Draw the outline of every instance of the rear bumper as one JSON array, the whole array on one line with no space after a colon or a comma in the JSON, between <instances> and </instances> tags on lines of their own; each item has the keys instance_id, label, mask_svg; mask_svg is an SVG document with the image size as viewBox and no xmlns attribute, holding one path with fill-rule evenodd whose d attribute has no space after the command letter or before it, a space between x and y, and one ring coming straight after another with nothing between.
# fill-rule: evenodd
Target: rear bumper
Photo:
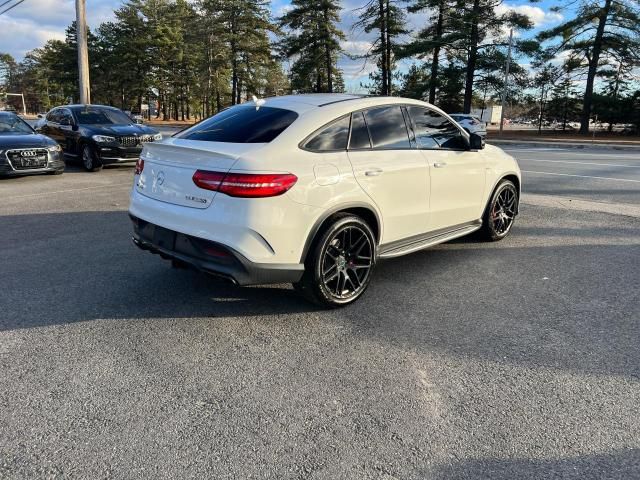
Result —
<instances>
[{"instance_id":1,"label":"rear bumper","mask_svg":"<svg viewBox=\"0 0 640 480\"><path fill-rule=\"evenodd\" d=\"M134 227L133 242L138 247L167 259L175 259L187 264L201 271L225 278L240 286L263 284L290 283L299 281L304 271L304 264L268 264L252 262L231 248L219 243L173 231L145 221L130 214Z\"/></svg>"}]
</instances>

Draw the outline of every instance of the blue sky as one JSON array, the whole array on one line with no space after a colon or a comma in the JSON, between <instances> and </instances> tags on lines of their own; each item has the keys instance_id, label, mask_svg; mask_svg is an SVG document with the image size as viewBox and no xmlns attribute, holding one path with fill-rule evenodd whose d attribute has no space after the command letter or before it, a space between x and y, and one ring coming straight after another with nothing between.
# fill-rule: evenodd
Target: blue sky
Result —
<instances>
[{"instance_id":1,"label":"blue sky","mask_svg":"<svg viewBox=\"0 0 640 480\"><path fill-rule=\"evenodd\" d=\"M50 38L64 39L64 29L75 19L75 0L25 0L23 3L0 17L0 51L9 53L19 60L23 58L26 52L43 44ZM549 0L533 3L522 0L506 0L501 9L515 9L530 16L535 25L535 30L521 34L526 37L534 34L540 30L558 24L566 13L558 14L550 11L551 7L559 3ZM348 53L363 53L368 49L372 35L368 35L362 32L352 31L351 27L357 14L354 10L366 2L363 0L342 0L343 7L341 25L347 37L343 47ZM353 61L343 57L339 64L344 74L347 90L358 91L360 83L367 80L367 75L374 67L359 61ZM122 4L122 0L87 0L87 14L90 27L95 28L102 22L113 19L113 10ZM425 14L408 15L407 21L409 28L413 30L420 28L425 22ZM271 6L273 16L280 16L291 3L286 0L273 0ZM412 62L403 62L399 67L404 70ZM526 64L526 59L521 60Z\"/></svg>"}]
</instances>

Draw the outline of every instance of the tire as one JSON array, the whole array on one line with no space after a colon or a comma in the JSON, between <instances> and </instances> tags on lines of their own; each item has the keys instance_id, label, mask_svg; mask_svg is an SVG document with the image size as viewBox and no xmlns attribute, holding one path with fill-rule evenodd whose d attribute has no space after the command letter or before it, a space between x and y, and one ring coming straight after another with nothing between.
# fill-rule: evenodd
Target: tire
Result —
<instances>
[{"instance_id":1,"label":"tire","mask_svg":"<svg viewBox=\"0 0 640 480\"><path fill-rule=\"evenodd\" d=\"M64 169L59 169L61 170L55 170L51 172L48 173L51 175L60 175L64 173Z\"/></svg>"},{"instance_id":2,"label":"tire","mask_svg":"<svg viewBox=\"0 0 640 480\"><path fill-rule=\"evenodd\" d=\"M483 240L490 241L498 241L503 239L509 234L514 223L517 212L519 198L517 189L511 180L502 180L495 189L488 203L483 216L483 225L480 231L480 236Z\"/></svg>"},{"instance_id":3,"label":"tire","mask_svg":"<svg viewBox=\"0 0 640 480\"><path fill-rule=\"evenodd\" d=\"M94 148L88 144L84 144L81 149L81 161L84 168L88 171L93 172L98 171L102 169L103 165L101 161L96 153Z\"/></svg>"},{"instance_id":4,"label":"tire","mask_svg":"<svg viewBox=\"0 0 640 480\"><path fill-rule=\"evenodd\" d=\"M305 296L309 301L326 308L334 308L346 306L356 301L367 289L375 266L376 256L376 244L375 237L369 225L361 218L351 214L344 213L333 216L328 226L319 232L313 243L305 262L305 271L301 280L294 284L294 288Z\"/></svg>"}]
</instances>

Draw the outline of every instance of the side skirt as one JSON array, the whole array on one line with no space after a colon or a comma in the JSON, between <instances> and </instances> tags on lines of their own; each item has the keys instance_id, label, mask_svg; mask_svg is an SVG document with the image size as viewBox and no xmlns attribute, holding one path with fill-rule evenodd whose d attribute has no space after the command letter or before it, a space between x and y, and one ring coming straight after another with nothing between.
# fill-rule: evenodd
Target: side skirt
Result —
<instances>
[{"instance_id":1,"label":"side skirt","mask_svg":"<svg viewBox=\"0 0 640 480\"><path fill-rule=\"evenodd\" d=\"M397 257L417 251L467 235L481 228L482 224L482 220L475 221L436 231L412 237L385 245L380 245L379 250L378 257L382 259Z\"/></svg>"}]
</instances>

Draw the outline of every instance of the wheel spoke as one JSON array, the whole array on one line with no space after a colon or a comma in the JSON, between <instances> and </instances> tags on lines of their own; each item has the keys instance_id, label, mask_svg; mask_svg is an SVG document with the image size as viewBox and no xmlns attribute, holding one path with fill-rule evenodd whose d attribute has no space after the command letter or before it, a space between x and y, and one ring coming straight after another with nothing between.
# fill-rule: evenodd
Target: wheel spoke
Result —
<instances>
[{"instance_id":1,"label":"wheel spoke","mask_svg":"<svg viewBox=\"0 0 640 480\"><path fill-rule=\"evenodd\" d=\"M336 246L332 244L330 244L327 248L326 253L332 260L336 260L337 256L341 253L340 252ZM334 249L335 251L335 253L331 253L329 249Z\"/></svg>"},{"instance_id":2,"label":"wheel spoke","mask_svg":"<svg viewBox=\"0 0 640 480\"><path fill-rule=\"evenodd\" d=\"M326 284L332 281L336 278L339 277L340 272L337 269L334 273L328 276L325 276L324 279L325 284Z\"/></svg>"},{"instance_id":3,"label":"wheel spoke","mask_svg":"<svg viewBox=\"0 0 640 480\"><path fill-rule=\"evenodd\" d=\"M353 253L354 255L358 255L367 242L367 240L366 236L362 235L350 249L350 253Z\"/></svg>"},{"instance_id":4,"label":"wheel spoke","mask_svg":"<svg viewBox=\"0 0 640 480\"><path fill-rule=\"evenodd\" d=\"M337 266L334 262L325 272L324 270L324 278L323 276L325 283L326 283L332 280L338 275Z\"/></svg>"},{"instance_id":5,"label":"wheel spoke","mask_svg":"<svg viewBox=\"0 0 640 480\"><path fill-rule=\"evenodd\" d=\"M346 283L346 276L347 276L346 272L341 272L340 278L338 282L338 283L340 286L339 291L339 295L342 295L345 289Z\"/></svg>"},{"instance_id":6,"label":"wheel spoke","mask_svg":"<svg viewBox=\"0 0 640 480\"><path fill-rule=\"evenodd\" d=\"M357 287L353 282L350 275L349 275L348 271L346 271L344 272L345 278L345 289L346 287L346 281L348 280L354 292L357 288Z\"/></svg>"},{"instance_id":7,"label":"wheel spoke","mask_svg":"<svg viewBox=\"0 0 640 480\"><path fill-rule=\"evenodd\" d=\"M370 268L370 264L362 265L355 264L349 267L353 270L357 270L366 269Z\"/></svg>"}]
</instances>

